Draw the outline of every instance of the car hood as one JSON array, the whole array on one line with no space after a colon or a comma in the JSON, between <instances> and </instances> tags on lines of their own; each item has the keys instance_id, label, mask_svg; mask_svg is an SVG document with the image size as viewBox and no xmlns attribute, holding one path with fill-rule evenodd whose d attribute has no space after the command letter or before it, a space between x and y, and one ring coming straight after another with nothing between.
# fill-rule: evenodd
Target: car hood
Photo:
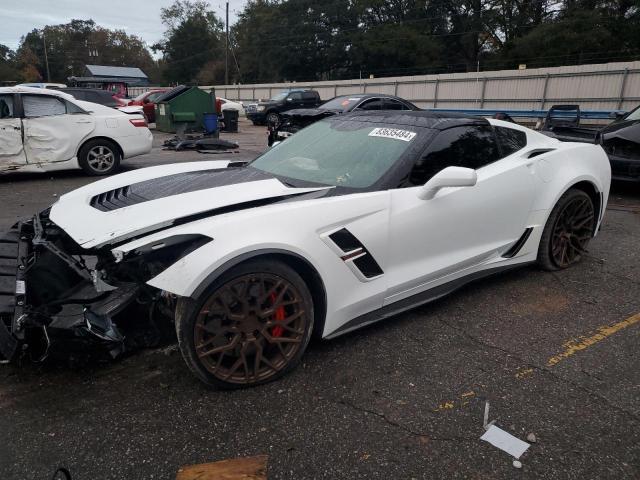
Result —
<instances>
[{"instance_id":1,"label":"car hood","mask_svg":"<svg viewBox=\"0 0 640 480\"><path fill-rule=\"evenodd\" d=\"M640 120L620 120L610 124L601 130L601 133L606 134L610 134L629 127L640 123Z\"/></svg>"},{"instance_id":2,"label":"car hood","mask_svg":"<svg viewBox=\"0 0 640 480\"><path fill-rule=\"evenodd\" d=\"M167 165L142 169L114 176L85 186L62 196L51 208L50 219L60 227L80 246L87 249L113 245L150 232L206 217L229 213L238 210L257 207L278 201L315 192L327 191L327 187L297 188L288 186L268 173L249 168L228 167L234 163L226 161L210 161Z\"/></svg>"}]
</instances>

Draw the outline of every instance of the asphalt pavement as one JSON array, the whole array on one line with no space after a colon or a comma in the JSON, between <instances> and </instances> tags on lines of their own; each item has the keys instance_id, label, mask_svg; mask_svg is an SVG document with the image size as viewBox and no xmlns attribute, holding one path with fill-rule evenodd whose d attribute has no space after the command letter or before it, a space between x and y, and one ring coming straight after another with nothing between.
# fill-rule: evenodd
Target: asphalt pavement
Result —
<instances>
[{"instance_id":1,"label":"asphalt pavement","mask_svg":"<svg viewBox=\"0 0 640 480\"><path fill-rule=\"evenodd\" d=\"M640 479L640 198L639 185L614 184L602 229L579 266L555 274L526 267L476 282L441 300L333 340L313 342L299 368L281 380L258 388L233 392L209 390L191 375L174 345L142 351L108 365L66 366L0 366L0 471L4 479L48 479L57 466L67 466L76 479L173 479L180 466L260 454L268 455L268 479L520 479ZM52 174L0 176L0 228L8 228L15 220L46 208L57 196L92 180L78 171ZM489 420L523 441L533 433L536 440L521 458L522 468L515 468L509 455L481 439L486 401L490 403ZM125 161L125 169L223 156L159 150L163 135L157 134L153 153ZM240 142L240 151L233 158L250 159L266 148L266 129L241 122L241 133L223 136Z\"/></svg>"}]
</instances>

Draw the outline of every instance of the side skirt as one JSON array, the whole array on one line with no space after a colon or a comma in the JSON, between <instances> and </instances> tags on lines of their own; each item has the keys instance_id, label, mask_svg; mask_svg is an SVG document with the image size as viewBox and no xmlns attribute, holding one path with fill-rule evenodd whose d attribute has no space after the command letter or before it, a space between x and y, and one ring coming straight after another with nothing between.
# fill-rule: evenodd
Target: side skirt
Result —
<instances>
[{"instance_id":1,"label":"side skirt","mask_svg":"<svg viewBox=\"0 0 640 480\"><path fill-rule=\"evenodd\" d=\"M331 339L354 330L377 322L396 315L424 304L432 302L453 292L465 285L479 279L488 277L506 271L521 267L534 262L528 262L498 267L473 273L432 288L378 309L355 318L351 320L324 338Z\"/></svg>"}]
</instances>

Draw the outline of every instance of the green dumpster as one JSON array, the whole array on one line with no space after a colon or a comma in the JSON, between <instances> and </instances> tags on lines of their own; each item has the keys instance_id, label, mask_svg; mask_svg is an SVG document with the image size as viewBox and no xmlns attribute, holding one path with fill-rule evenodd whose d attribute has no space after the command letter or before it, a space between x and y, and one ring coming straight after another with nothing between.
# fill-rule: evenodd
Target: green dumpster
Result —
<instances>
[{"instance_id":1,"label":"green dumpster","mask_svg":"<svg viewBox=\"0 0 640 480\"><path fill-rule=\"evenodd\" d=\"M157 99L155 105L156 129L160 131L174 133L178 131L184 131L185 128L197 130L204 130L204 125L203 118L204 114L215 113L215 93L208 93L197 87L192 87L181 85L170 90Z\"/></svg>"}]
</instances>

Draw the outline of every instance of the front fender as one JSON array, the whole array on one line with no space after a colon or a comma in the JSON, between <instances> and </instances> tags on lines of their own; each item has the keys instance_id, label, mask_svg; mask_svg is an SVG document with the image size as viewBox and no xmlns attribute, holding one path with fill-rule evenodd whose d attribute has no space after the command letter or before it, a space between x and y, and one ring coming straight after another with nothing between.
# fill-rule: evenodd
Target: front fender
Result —
<instances>
[{"instance_id":1,"label":"front fender","mask_svg":"<svg viewBox=\"0 0 640 480\"><path fill-rule=\"evenodd\" d=\"M147 283L151 286L180 296L196 298L220 275L230 268L249 259L262 255L277 253L290 255L301 259L307 263L315 270L320 272L320 265L310 254L293 245L278 243L264 243L231 250L221 255L221 247L215 240L209 244L205 245L179 260ZM203 259L211 260L204 263Z\"/></svg>"}]
</instances>

